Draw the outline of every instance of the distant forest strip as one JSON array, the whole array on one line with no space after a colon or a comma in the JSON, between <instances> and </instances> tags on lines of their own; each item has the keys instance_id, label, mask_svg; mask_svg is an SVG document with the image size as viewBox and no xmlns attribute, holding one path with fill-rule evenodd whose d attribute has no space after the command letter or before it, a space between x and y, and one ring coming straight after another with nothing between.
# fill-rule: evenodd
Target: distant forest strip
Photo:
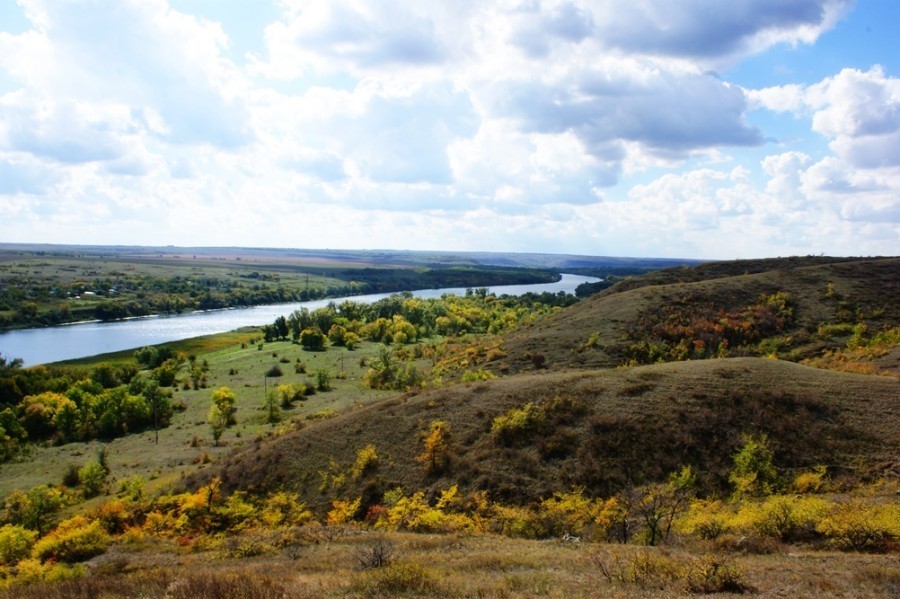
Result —
<instances>
[{"instance_id":1,"label":"distant forest strip","mask_svg":"<svg viewBox=\"0 0 900 599\"><path fill-rule=\"evenodd\" d=\"M159 261L86 260L73 257L22 256L22 260L0 262L0 330L47 326L89 320L113 320L155 314L176 314L194 311L303 301L418 289L450 287L471 288L499 285L547 283L558 280L560 275L549 270L494 266L419 267L415 268L333 267L232 262L224 264L163 262Z\"/></svg>"},{"instance_id":2,"label":"distant forest strip","mask_svg":"<svg viewBox=\"0 0 900 599\"><path fill-rule=\"evenodd\" d=\"M559 280L559 272L601 277L605 281L580 288L578 294L581 298L600 291L621 278L697 261L500 253L299 250L231 248L136 248L122 247L36 246L0 244L0 330L48 326L88 320L114 320L132 317L344 297L372 293L387 293L427 288L466 288L547 283Z\"/></svg>"},{"instance_id":3,"label":"distant forest strip","mask_svg":"<svg viewBox=\"0 0 900 599\"><path fill-rule=\"evenodd\" d=\"M435 265L431 267L411 269L405 268L347 268L338 270L323 269L328 276L360 284L364 289L363 293L380 293L420 289L455 288L471 288L504 285L516 285L550 283L560 280L559 274L549 270L494 266L459 266L447 268Z\"/></svg>"}]
</instances>

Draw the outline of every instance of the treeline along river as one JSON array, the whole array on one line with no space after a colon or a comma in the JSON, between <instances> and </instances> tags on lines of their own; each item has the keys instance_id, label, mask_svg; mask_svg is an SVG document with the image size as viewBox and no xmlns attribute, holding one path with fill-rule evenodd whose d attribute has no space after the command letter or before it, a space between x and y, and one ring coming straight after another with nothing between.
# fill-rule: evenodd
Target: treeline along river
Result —
<instances>
[{"instance_id":1,"label":"treeline along river","mask_svg":"<svg viewBox=\"0 0 900 599\"><path fill-rule=\"evenodd\" d=\"M285 304L267 305L236 309L212 311L170 316L156 316L110 322L92 322L45 328L20 330L0 333L0 354L9 359L21 358L27 366L85 357L230 331L247 326L258 326L270 323L279 316L288 314L303 307L313 310L338 299L327 299ZM562 273L560 281L553 283L488 287L489 291L498 295L523 295L527 293L574 293L576 287L583 283L598 282L597 278ZM438 298L445 294L463 295L466 290L461 288L414 290L413 295L420 298ZM390 296L389 292L345 298L359 303L371 303Z\"/></svg>"}]
</instances>

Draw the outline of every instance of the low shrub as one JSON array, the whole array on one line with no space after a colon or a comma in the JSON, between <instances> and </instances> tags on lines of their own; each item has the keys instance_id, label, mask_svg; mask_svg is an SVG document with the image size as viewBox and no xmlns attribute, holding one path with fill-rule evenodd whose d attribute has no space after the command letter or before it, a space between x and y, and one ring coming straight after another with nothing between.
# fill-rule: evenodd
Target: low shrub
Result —
<instances>
[{"instance_id":1,"label":"low shrub","mask_svg":"<svg viewBox=\"0 0 900 599\"><path fill-rule=\"evenodd\" d=\"M251 530L249 531L244 531L239 534L228 536L223 542L222 547L225 553L229 557L242 559L261 555L274 552L275 548L269 535L262 534L257 530Z\"/></svg>"},{"instance_id":2,"label":"low shrub","mask_svg":"<svg viewBox=\"0 0 900 599\"><path fill-rule=\"evenodd\" d=\"M778 541L770 537L766 537L752 534L746 535L723 534L723 535L715 539L714 546L717 551L731 553L736 553L758 555L767 555L777 553L780 549L780 545Z\"/></svg>"},{"instance_id":3,"label":"low shrub","mask_svg":"<svg viewBox=\"0 0 900 599\"><path fill-rule=\"evenodd\" d=\"M30 554L32 547L37 536L37 532L25 528L19 525L7 524L0 528L0 565L13 565L25 558Z\"/></svg>"},{"instance_id":4,"label":"low shrub","mask_svg":"<svg viewBox=\"0 0 900 599\"><path fill-rule=\"evenodd\" d=\"M852 501L840 505L820 521L817 528L831 543L843 550L881 552L889 550L893 541L900 538L900 504L866 505L859 501Z\"/></svg>"},{"instance_id":5,"label":"low shrub","mask_svg":"<svg viewBox=\"0 0 900 599\"><path fill-rule=\"evenodd\" d=\"M51 582L55 583L80 578L85 575L85 568L81 565L73 565L61 563L41 563L38 559L30 558L19 562L14 583L18 585L32 585L43 582ZM41 589L40 585L32 588ZM46 597L43 593L40 597Z\"/></svg>"},{"instance_id":6,"label":"low shrub","mask_svg":"<svg viewBox=\"0 0 900 599\"><path fill-rule=\"evenodd\" d=\"M36 542L32 552L32 556L43 561L51 559L58 562L76 562L85 560L105 552L109 545L110 539L99 520L90 521L82 516L76 516L62 522L50 533Z\"/></svg>"},{"instance_id":7,"label":"low shrub","mask_svg":"<svg viewBox=\"0 0 900 599\"><path fill-rule=\"evenodd\" d=\"M461 381L464 383L469 383L488 380L496 378L496 376L489 370L480 368L475 370L466 370L461 377Z\"/></svg>"},{"instance_id":8,"label":"low shrub","mask_svg":"<svg viewBox=\"0 0 900 599\"><path fill-rule=\"evenodd\" d=\"M680 573L680 566L675 560L666 555L655 552L642 551L625 559L618 557L611 558L602 554L595 554L592 559L602 575L611 583L623 583L634 584L644 588L664 589L677 580Z\"/></svg>"},{"instance_id":9,"label":"low shrub","mask_svg":"<svg viewBox=\"0 0 900 599\"><path fill-rule=\"evenodd\" d=\"M763 502L749 502L742 506L732 522L735 529L758 534L785 542L790 541L809 540L817 536L816 526L828 512L831 507L830 502L820 497L777 495L766 498Z\"/></svg>"},{"instance_id":10,"label":"low shrub","mask_svg":"<svg viewBox=\"0 0 900 599\"><path fill-rule=\"evenodd\" d=\"M802 494L819 493L824 489L826 481L826 466L816 466L813 470L801 473L796 476L792 484L792 490L797 493Z\"/></svg>"},{"instance_id":11,"label":"low shrub","mask_svg":"<svg viewBox=\"0 0 900 599\"><path fill-rule=\"evenodd\" d=\"M498 443L509 446L524 441L542 426L545 420L544 410L539 406L533 403L527 403L521 407L513 408L502 415L494 418L491 428L491 434Z\"/></svg>"},{"instance_id":12,"label":"low shrub","mask_svg":"<svg viewBox=\"0 0 900 599\"><path fill-rule=\"evenodd\" d=\"M686 590L691 593L703 594L718 593L740 593L752 592L756 590L744 580L742 571L727 560L717 556L708 556L701 559L691 561L683 572L682 577Z\"/></svg>"},{"instance_id":13,"label":"low shrub","mask_svg":"<svg viewBox=\"0 0 900 599\"><path fill-rule=\"evenodd\" d=\"M544 528L537 515L534 511L524 507L495 505L492 520L493 529L496 533L515 538L535 539L544 537Z\"/></svg>"},{"instance_id":14,"label":"low shrub","mask_svg":"<svg viewBox=\"0 0 900 599\"><path fill-rule=\"evenodd\" d=\"M200 597L207 599L280 599L286 596L285 590L281 584L263 575L256 573L235 573L206 572L191 574L169 585L165 597L172 599L194 599Z\"/></svg>"},{"instance_id":15,"label":"low shrub","mask_svg":"<svg viewBox=\"0 0 900 599\"><path fill-rule=\"evenodd\" d=\"M721 501L705 500L695 500L687 511L678 521L678 530L694 535L705 540L714 540L730 531L730 515L725 509Z\"/></svg>"},{"instance_id":16,"label":"low shrub","mask_svg":"<svg viewBox=\"0 0 900 599\"><path fill-rule=\"evenodd\" d=\"M647 551L642 551L626 558L612 557L602 554L595 554L592 558L600 573L609 583L623 583L636 585L644 589L655 589L664 590L680 586L684 591L701 594L718 593L742 593L755 591L753 587L744 581L742 571L728 560L718 556L709 556L701 559L684 561L663 553Z\"/></svg>"},{"instance_id":17,"label":"low shrub","mask_svg":"<svg viewBox=\"0 0 900 599\"><path fill-rule=\"evenodd\" d=\"M430 570L415 562L396 562L381 568L367 570L362 573L354 580L353 589L363 595L372 597L395 596L405 594L412 594L430 596L439 594L440 587L437 575Z\"/></svg>"}]
</instances>

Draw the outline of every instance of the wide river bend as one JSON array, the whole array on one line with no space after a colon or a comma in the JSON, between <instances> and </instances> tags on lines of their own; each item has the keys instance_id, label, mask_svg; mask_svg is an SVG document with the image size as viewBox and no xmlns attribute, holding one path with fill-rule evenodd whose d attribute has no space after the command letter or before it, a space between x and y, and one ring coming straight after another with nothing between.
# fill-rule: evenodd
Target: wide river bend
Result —
<instances>
[{"instance_id":1,"label":"wide river bend","mask_svg":"<svg viewBox=\"0 0 900 599\"><path fill-rule=\"evenodd\" d=\"M229 331L247 326L258 326L271 323L280 315L286 315L303 307L312 310L326 305L332 301L338 302L348 299L355 302L370 303L390 296L391 292L348 297L200 312L167 316L153 316L110 322L90 322L52 327L11 331L0 334L0 353L7 359L21 358L26 366L48 363L90 356ZM498 295L522 295L529 292L574 293L575 288L582 283L599 281L595 278L562 273L561 280L555 283L488 287L489 291ZM414 296L420 298L438 298L445 294L463 295L467 291L463 288L444 288L413 291Z\"/></svg>"}]
</instances>

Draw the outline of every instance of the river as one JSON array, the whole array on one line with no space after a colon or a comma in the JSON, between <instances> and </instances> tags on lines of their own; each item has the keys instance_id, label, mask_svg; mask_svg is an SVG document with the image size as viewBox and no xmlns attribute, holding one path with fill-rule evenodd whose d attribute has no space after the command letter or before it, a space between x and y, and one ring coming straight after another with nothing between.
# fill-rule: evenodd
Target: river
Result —
<instances>
[{"instance_id":1,"label":"river","mask_svg":"<svg viewBox=\"0 0 900 599\"><path fill-rule=\"evenodd\" d=\"M201 312L167 316L154 316L110 322L91 322L35 329L16 330L0 334L0 352L7 360L21 358L26 366L56 362L224 332L247 326L258 326L271 323L280 315L286 315L303 307L312 310L327 305L330 301L340 302L346 299L362 303L371 303L391 295L383 293L349 297ZM555 283L488 287L489 291L498 295L522 295L529 292L573 293L577 286L585 282L597 282L597 278L562 273L561 280ZM445 288L413 291L413 295L420 298L438 298L445 294L463 295L467 291L463 288Z\"/></svg>"}]
</instances>

